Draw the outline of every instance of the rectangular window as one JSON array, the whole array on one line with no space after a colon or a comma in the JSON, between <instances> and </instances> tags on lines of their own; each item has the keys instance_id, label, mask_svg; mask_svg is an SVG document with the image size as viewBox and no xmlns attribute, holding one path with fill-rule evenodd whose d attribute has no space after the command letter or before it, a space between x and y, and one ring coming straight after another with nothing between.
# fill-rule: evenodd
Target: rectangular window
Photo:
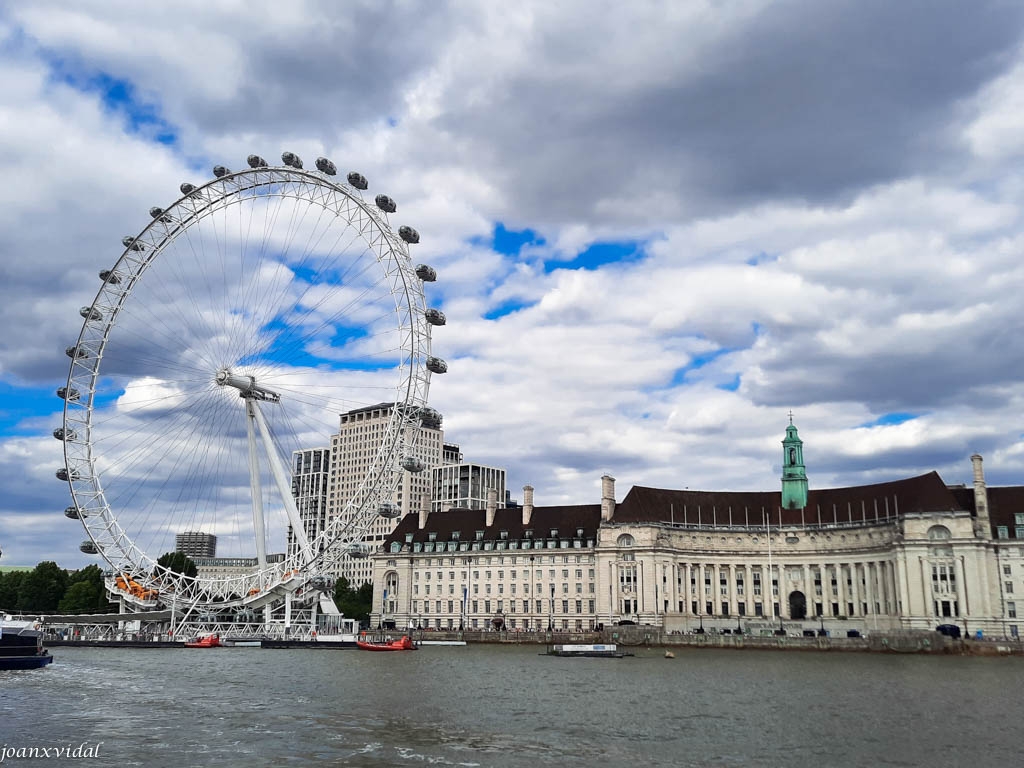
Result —
<instances>
[{"instance_id":1,"label":"rectangular window","mask_svg":"<svg viewBox=\"0 0 1024 768\"><path fill-rule=\"evenodd\" d=\"M1008 618L1017 618L1016 606L1015 602L1007 602L1007 614Z\"/></svg>"},{"instance_id":2,"label":"rectangular window","mask_svg":"<svg viewBox=\"0 0 1024 768\"><path fill-rule=\"evenodd\" d=\"M478 601L473 599L472 604L472 612L477 614L478 610Z\"/></svg>"},{"instance_id":3,"label":"rectangular window","mask_svg":"<svg viewBox=\"0 0 1024 768\"><path fill-rule=\"evenodd\" d=\"M1024 513L1015 513L1015 525L1020 526L1024 526Z\"/></svg>"},{"instance_id":4,"label":"rectangular window","mask_svg":"<svg viewBox=\"0 0 1024 768\"><path fill-rule=\"evenodd\" d=\"M1013 594L1013 581L1006 581L1004 584L1004 590L1006 594Z\"/></svg>"},{"instance_id":5,"label":"rectangular window","mask_svg":"<svg viewBox=\"0 0 1024 768\"><path fill-rule=\"evenodd\" d=\"M1009 539L1009 533L1008 526L997 526L997 538L1002 539Z\"/></svg>"},{"instance_id":6,"label":"rectangular window","mask_svg":"<svg viewBox=\"0 0 1024 768\"><path fill-rule=\"evenodd\" d=\"M1007 564L1003 564L1003 574L1007 576L1009 576L1012 574L1012 570L1011 565Z\"/></svg>"},{"instance_id":7,"label":"rectangular window","mask_svg":"<svg viewBox=\"0 0 1024 768\"><path fill-rule=\"evenodd\" d=\"M562 605L562 612L564 613L568 613L569 611L569 601L567 600L563 600L561 601Z\"/></svg>"}]
</instances>

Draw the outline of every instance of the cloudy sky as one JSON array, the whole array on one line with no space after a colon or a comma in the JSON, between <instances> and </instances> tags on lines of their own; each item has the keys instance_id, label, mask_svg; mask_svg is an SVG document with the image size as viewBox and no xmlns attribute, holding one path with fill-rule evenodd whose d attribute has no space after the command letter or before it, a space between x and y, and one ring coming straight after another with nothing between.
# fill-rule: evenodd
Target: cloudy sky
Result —
<instances>
[{"instance_id":1,"label":"cloudy sky","mask_svg":"<svg viewBox=\"0 0 1024 768\"><path fill-rule=\"evenodd\" d=\"M39 0L0 11L0 228L0 546L5 564L82 564L80 524L64 519L68 488L54 478L62 447L48 435L60 418L54 391L68 374L65 354L98 287L97 273L120 255L120 237L146 225L148 207L173 202L180 182L206 180L214 163L239 168L251 151L275 160L283 149L359 171L398 201L400 218L422 234L414 258L434 265L440 277L427 296L449 316L433 343L451 371L431 384L431 404L444 413L447 439L460 443L468 459L508 468L510 488L535 485L537 504L597 502L602 472L616 476L620 500L632 484L709 489L777 488L788 411L801 431L812 487L858 484L938 470L949 483L970 482L969 455L983 453L990 484L1024 484L1024 339L1020 297L1023 293L1024 7L1008 2L760 2L756 0L656 3L183 2L153 6L118 0L96 3Z\"/></svg>"}]
</instances>

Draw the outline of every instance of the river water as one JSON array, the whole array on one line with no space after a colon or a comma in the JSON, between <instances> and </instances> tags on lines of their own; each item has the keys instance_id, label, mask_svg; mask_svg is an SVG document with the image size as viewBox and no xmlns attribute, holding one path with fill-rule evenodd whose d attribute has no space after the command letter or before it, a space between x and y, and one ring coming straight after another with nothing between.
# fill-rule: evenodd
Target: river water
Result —
<instances>
[{"instance_id":1,"label":"river water","mask_svg":"<svg viewBox=\"0 0 1024 768\"><path fill-rule=\"evenodd\" d=\"M428 647L414 653L370 653L348 650L192 650L55 648L56 663L41 671L0 673L0 744L12 748L99 745L98 759L5 760L1 765L232 766L560 766L943 766L1020 764L1024 681L1024 659L694 649L678 648L674 660L651 648L621 660L541 657L537 647Z\"/></svg>"}]
</instances>

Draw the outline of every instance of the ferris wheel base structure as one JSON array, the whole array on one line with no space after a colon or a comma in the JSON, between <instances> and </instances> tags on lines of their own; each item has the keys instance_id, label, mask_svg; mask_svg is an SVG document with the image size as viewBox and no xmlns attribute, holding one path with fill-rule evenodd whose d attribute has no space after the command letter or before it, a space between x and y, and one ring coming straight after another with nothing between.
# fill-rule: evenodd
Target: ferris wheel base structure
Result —
<instances>
[{"instance_id":1,"label":"ferris wheel base structure","mask_svg":"<svg viewBox=\"0 0 1024 768\"><path fill-rule=\"evenodd\" d=\"M63 513L83 525L88 535L80 551L104 557L112 570L105 587L125 612L171 609L178 631L301 637L338 624L341 618L330 594L340 558L363 558L372 553L363 539L377 518L395 518L394 494L404 473L424 471L414 449L421 427L437 415L427 405L430 376L447 372L447 362L431 354L431 328L447 324L443 311L426 306L424 285L438 278L432 266L412 263L408 249L421 239L412 226L390 227L398 205L387 195L363 198L369 182L356 171L336 180L337 167L324 157L306 170L297 154L285 152L278 167L252 154L241 172L216 165L213 179L198 185L184 182L171 206L149 208L151 221L136 235L121 238L122 253L111 268L99 271L102 284L92 303L79 309L83 324L76 343L65 350L71 362L66 384L56 391L63 404L63 423L52 435L64 445L64 463L55 475L69 486L73 503ZM291 453L319 439L340 413L371 402L395 403L365 472L342 512L321 523L297 506L290 475ZM215 532L231 545L230 558L254 562L241 571L209 570L189 577L163 564L163 555L177 548L167 538L186 531ZM268 554L268 543L285 553L277 563Z\"/></svg>"}]
</instances>

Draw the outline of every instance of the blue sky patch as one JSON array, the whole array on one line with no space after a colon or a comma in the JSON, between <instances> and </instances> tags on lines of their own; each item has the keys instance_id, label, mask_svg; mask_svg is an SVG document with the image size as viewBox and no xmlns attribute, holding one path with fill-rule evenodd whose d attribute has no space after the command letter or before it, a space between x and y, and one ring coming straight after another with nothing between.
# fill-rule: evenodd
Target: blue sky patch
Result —
<instances>
[{"instance_id":1,"label":"blue sky patch","mask_svg":"<svg viewBox=\"0 0 1024 768\"><path fill-rule=\"evenodd\" d=\"M524 245L545 245L545 240L537 235L531 228L519 231L506 229L503 223L497 221L489 244L496 252L507 255L518 255Z\"/></svg>"},{"instance_id":2,"label":"blue sky patch","mask_svg":"<svg viewBox=\"0 0 1024 768\"><path fill-rule=\"evenodd\" d=\"M727 347L723 347L716 350L694 356L687 365L677 369L674 373L670 383L671 386L678 386L684 384L686 379L689 374L702 368L722 356L736 350Z\"/></svg>"},{"instance_id":3,"label":"blue sky patch","mask_svg":"<svg viewBox=\"0 0 1024 768\"><path fill-rule=\"evenodd\" d=\"M625 242L600 242L594 243L575 257L563 260L552 260L545 263L545 272L549 273L560 268L570 267L586 269L595 269L606 264L639 261L644 255L639 242L633 241Z\"/></svg>"},{"instance_id":4,"label":"blue sky patch","mask_svg":"<svg viewBox=\"0 0 1024 768\"><path fill-rule=\"evenodd\" d=\"M729 381L717 385L717 388L723 390L733 392L737 391L741 383L741 377L738 373Z\"/></svg>"},{"instance_id":5,"label":"blue sky patch","mask_svg":"<svg viewBox=\"0 0 1024 768\"><path fill-rule=\"evenodd\" d=\"M529 302L513 299L502 303L488 311L482 316L487 320L494 320L512 314L528 307L532 306L535 302Z\"/></svg>"},{"instance_id":6,"label":"blue sky patch","mask_svg":"<svg viewBox=\"0 0 1024 768\"><path fill-rule=\"evenodd\" d=\"M907 412L892 412L883 415L873 420L859 425L860 427L869 428L880 426L889 426L901 424L918 418L921 415Z\"/></svg>"},{"instance_id":7,"label":"blue sky patch","mask_svg":"<svg viewBox=\"0 0 1024 768\"><path fill-rule=\"evenodd\" d=\"M6 436L21 435L39 435L39 424L22 424L24 422L46 416L54 415L53 428L60 426L60 416L53 414L63 409L62 402L55 394L57 387L64 386L63 382L48 387L20 387L0 381L0 402L4 403L0 411L0 433Z\"/></svg>"},{"instance_id":8,"label":"blue sky patch","mask_svg":"<svg viewBox=\"0 0 1024 768\"><path fill-rule=\"evenodd\" d=\"M107 111L123 115L128 133L146 136L150 140L166 145L174 145L177 140L177 130L161 116L159 106L145 101L139 97L136 87L129 81L102 72L89 76L84 76L80 73L72 70L60 59L51 62L57 80L85 93L98 95Z\"/></svg>"}]
</instances>

